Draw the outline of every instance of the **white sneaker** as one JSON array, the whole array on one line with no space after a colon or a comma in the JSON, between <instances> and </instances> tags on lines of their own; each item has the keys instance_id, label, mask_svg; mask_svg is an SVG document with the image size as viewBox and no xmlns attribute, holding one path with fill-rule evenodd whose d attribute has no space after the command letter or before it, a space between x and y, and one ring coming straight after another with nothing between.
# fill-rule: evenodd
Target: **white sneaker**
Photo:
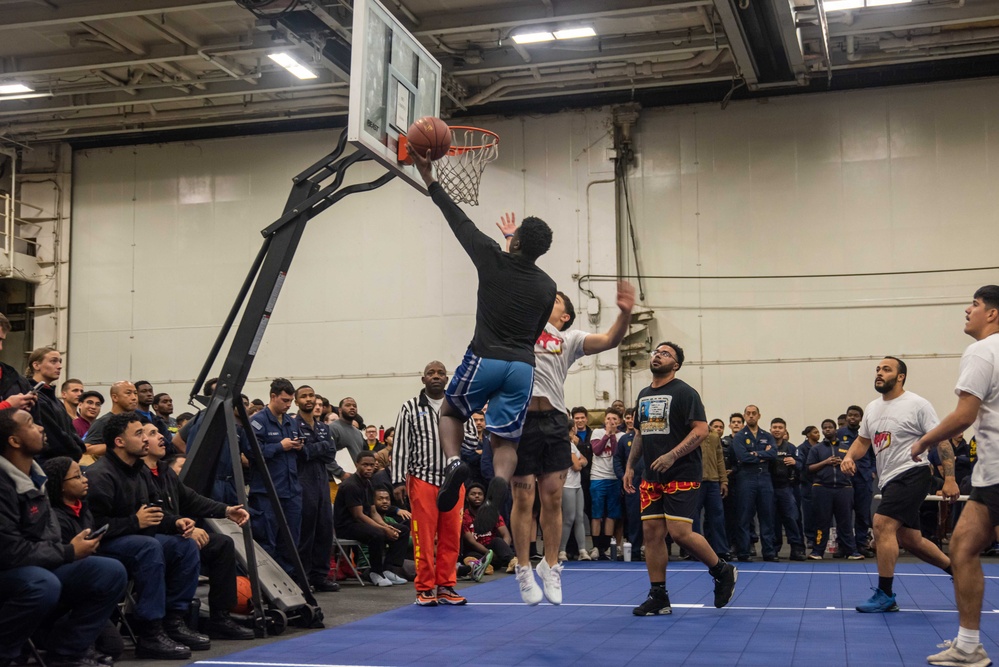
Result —
<instances>
[{"instance_id":1,"label":"white sneaker","mask_svg":"<svg viewBox=\"0 0 999 667\"><path fill-rule=\"evenodd\" d=\"M406 579L401 577L390 570L386 570L382 576L392 584L395 585L403 585L409 583Z\"/></svg>"},{"instance_id":2,"label":"white sneaker","mask_svg":"<svg viewBox=\"0 0 999 667\"><path fill-rule=\"evenodd\" d=\"M595 547L590 550L589 555L589 559L592 560L596 560L598 559L600 554L598 549Z\"/></svg>"},{"instance_id":3,"label":"white sneaker","mask_svg":"<svg viewBox=\"0 0 999 667\"><path fill-rule=\"evenodd\" d=\"M544 595L541 589L537 584L534 578L533 568L529 565L525 566L516 565L516 575L522 599L527 604L533 606L539 604L542 600Z\"/></svg>"},{"instance_id":4,"label":"white sneaker","mask_svg":"<svg viewBox=\"0 0 999 667\"><path fill-rule=\"evenodd\" d=\"M992 664L984 649L982 644L978 644L973 651L969 653L957 648L957 639L954 640L946 640L937 647L946 649L941 652L927 657L928 664L946 667L957 667L961 666L976 667L987 667Z\"/></svg>"},{"instance_id":5,"label":"white sneaker","mask_svg":"<svg viewBox=\"0 0 999 667\"><path fill-rule=\"evenodd\" d=\"M560 551L558 555L558 560L561 562L565 562L569 560L568 556L566 551Z\"/></svg>"},{"instance_id":6,"label":"white sneaker","mask_svg":"<svg viewBox=\"0 0 999 667\"><path fill-rule=\"evenodd\" d=\"M369 578L374 585L381 587L389 587L393 584L387 579L381 575L375 572L369 572Z\"/></svg>"},{"instance_id":7,"label":"white sneaker","mask_svg":"<svg viewBox=\"0 0 999 667\"><path fill-rule=\"evenodd\" d=\"M562 601L561 574L563 567L561 563L558 563L554 566L549 566L546 560L542 560L537 567L537 572L542 581L544 596L552 605L560 605Z\"/></svg>"},{"instance_id":8,"label":"white sneaker","mask_svg":"<svg viewBox=\"0 0 999 667\"><path fill-rule=\"evenodd\" d=\"M578 561L588 561L592 560L588 552L584 549L579 551Z\"/></svg>"}]
</instances>

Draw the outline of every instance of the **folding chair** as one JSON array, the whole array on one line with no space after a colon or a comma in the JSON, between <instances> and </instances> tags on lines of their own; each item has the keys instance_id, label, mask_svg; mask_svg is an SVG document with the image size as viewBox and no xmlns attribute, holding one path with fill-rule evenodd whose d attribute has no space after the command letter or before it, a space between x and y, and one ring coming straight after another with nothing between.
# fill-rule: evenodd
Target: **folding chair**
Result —
<instances>
[{"instance_id":1,"label":"folding chair","mask_svg":"<svg viewBox=\"0 0 999 667\"><path fill-rule=\"evenodd\" d=\"M340 539L337 536L335 526L333 532L333 542L337 550L338 556L334 570L334 576L339 575L339 565L341 557L344 561L351 562L345 547L352 551L356 549L363 559L368 569L371 566L369 558L362 548L362 543L356 540ZM354 575L358 582L364 587L365 583L361 577L357 567L354 567Z\"/></svg>"},{"instance_id":2,"label":"folding chair","mask_svg":"<svg viewBox=\"0 0 999 667\"><path fill-rule=\"evenodd\" d=\"M40 667L46 667L46 664L37 648L30 638L27 641L27 646L34 659L39 666Z\"/></svg>"}]
</instances>

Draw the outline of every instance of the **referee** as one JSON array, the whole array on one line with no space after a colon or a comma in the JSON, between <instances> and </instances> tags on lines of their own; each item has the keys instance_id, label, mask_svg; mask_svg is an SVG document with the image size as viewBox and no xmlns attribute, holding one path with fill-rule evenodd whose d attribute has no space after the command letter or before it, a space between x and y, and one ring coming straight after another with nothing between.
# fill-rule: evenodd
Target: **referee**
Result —
<instances>
[{"instance_id":1,"label":"referee","mask_svg":"<svg viewBox=\"0 0 999 667\"><path fill-rule=\"evenodd\" d=\"M443 481L446 461L440 441L439 420L448 378L446 369L440 361L432 361L426 365L421 379L425 387L420 394L403 405L397 418L392 460L392 485L406 485L412 513L411 529L416 567L415 585L417 592L416 604L421 606L464 605L467 600L455 591L457 562L459 555L464 497L464 487L460 488L458 501L450 511L440 512L437 506L438 490ZM470 420L465 425L465 439L476 439L474 426Z\"/></svg>"}]
</instances>

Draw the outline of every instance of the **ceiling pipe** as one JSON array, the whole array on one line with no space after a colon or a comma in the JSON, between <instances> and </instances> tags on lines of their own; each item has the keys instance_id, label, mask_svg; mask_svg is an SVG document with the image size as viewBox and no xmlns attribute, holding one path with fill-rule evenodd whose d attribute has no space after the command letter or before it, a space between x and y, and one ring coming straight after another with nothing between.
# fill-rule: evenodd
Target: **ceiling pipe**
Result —
<instances>
[{"instance_id":1,"label":"ceiling pipe","mask_svg":"<svg viewBox=\"0 0 999 667\"><path fill-rule=\"evenodd\" d=\"M713 19L709 16L708 12L704 6L698 6L697 11L701 18L702 24L706 32L713 35L715 31Z\"/></svg>"},{"instance_id":2,"label":"ceiling pipe","mask_svg":"<svg viewBox=\"0 0 999 667\"><path fill-rule=\"evenodd\" d=\"M929 46L954 45L993 41L999 39L999 28L984 28L953 31L929 35L901 38L879 39L878 46L881 51L893 51L917 49Z\"/></svg>"},{"instance_id":3,"label":"ceiling pipe","mask_svg":"<svg viewBox=\"0 0 999 667\"><path fill-rule=\"evenodd\" d=\"M726 50L711 50L681 61L662 63L655 63L648 61L641 63L628 63L627 65L593 70L544 74L539 82L533 75L501 78L462 102L467 106L482 104L500 95L502 91L514 87L531 86L535 87L574 82L649 76L682 72L694 72L712 65L724 54Z\"/></svg>"}]
</instances>

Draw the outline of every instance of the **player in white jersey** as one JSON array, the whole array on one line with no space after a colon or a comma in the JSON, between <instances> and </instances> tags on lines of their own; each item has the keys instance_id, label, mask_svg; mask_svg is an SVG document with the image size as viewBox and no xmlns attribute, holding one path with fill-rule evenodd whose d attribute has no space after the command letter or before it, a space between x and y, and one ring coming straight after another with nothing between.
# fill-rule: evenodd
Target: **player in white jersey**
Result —
<instances>
[{"instance_id":1,"label":"player in white jersey","mask_svg":"<svg viewBox=\"0 0 999 667\"><path fill-rule=\"evenodd\" d=\"M517 558L516 575L524 603L532 605L540 603L543 596L552 604L561 604L562 596L558 556L562 527L562 491L568 469L572 464L568 417L564 399L564 385L570 366L581 357L600 353L617 347L626 334L635 300L635 289L627 282L619 281L617 295L618 317L606 333L594 334L568 329L576 316L572 304L565 294L558 292L547 324L535 344L535 370L533 390L518 450L518 463L512 480L513 504L511 527ZM536 486L540 494L541 508L540 521L544 538L544 559L536 566L543 585L543 592L536 582L530 560L532 517ZM507 214L498 225L505 236L517 228L512 214ZM477 513L476 522L483 517L484 504ZM496 522L495 515L486 519Z\"/></svg>"},{"instance_id":2,"label":"player in white jersey","mask_svg":"<svg viewBox=\"0 0 999 667\"><path fill-rule=\"evenodd\" d=\"M859 434L844 457L840 467L845 474L852 475L856 472L856 461L863 457L873 444L875 454L879 488L883 497L873 520L878 569L878 585L871 597L856 607L857 611L865 613L895 612L899 610L893 590L894 572L901 546L910 553L950 574L950 559L932 542L923 537L920 528L920 507L932 485L932 469L925 452L915 459L911 458L911 445L938 425L939 421L932 405L926 399L904 389L907 372L906 364L896 357L886 356L876 367L875 390L882 395L868 405L859 428ZM960 494L955 480L953 451L949 442L942 442L938 448L945 478L942 494L947 498L955 498Z\"/></svg>"},{"instance_id":3,"label":"player in white jersey","mask_svg":"<svg viewBox=\"0 0 999 667\"><path fill-rule=\"evenodd\" d=\"M930 665L968 665L983 667L991 663L980 641L980 623L984 589L984 578L979 554L995 540L995 527L999 525L999 334L999 286L988 285L978 288L966 313L964 332L975 339L962 356L959 376L955 389L958 399L957 408L944 418L938 426L915 443L910 450L914 458L973 426L978 459L972 474L972 491L955 528L949 548L954 572L954 584L960 624L957 638L939 645L944 650L927 658Z\"/></svg>"}]
</instances>

